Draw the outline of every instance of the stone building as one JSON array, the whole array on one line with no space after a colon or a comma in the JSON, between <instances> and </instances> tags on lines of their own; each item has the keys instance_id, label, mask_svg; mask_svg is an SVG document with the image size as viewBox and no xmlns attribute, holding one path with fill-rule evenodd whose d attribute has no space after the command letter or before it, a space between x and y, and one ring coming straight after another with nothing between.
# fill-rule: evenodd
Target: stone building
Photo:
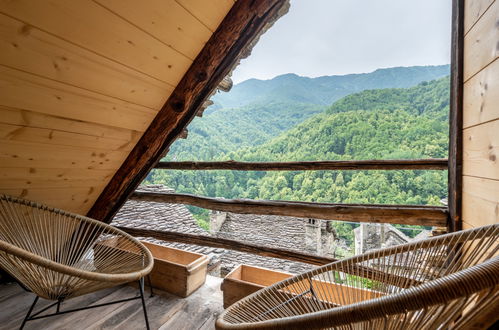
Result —
<instances>
[{"instance_id":1,"label":"stone building","mask_svg":"<svg viewBox=\"0 0 499 330\"><path fill-rule=\"evenodd\" d=\"M184 205L130 200L125 203L114 219L112 225L129 227L180 232L201 235L209 235L239 240L254 244L285 248L293 250L330 255L334 245L334 233L327 229L326 222L312 219L270 216L247 215L213 212L211 216L211 225L214 230L208 232L200 228L190 212ZM147 238L148 241L204 254L210 257L210 268L213 275L225 275L240 263L278 270L283 272L298 273L315 268L312 265L274 258L265 257L236 251L178 243L163 242L158 240ZM139 191L162 192L174 192L162 185L139 186Z\"/></svg>"},{"instance_id":2,"label":"stone building","mask_svg":"<svg viewBox=\"0 0 499 330\"><path fill-rule=\"evenodd\" d=\"M408 236L391 224L367 223L363 223L354 230L355 254L361 254L368 251L397 245L407 243L412 241L426 238L430 236L431 231L425 230L421 231L418 235L413 238Z\"/></svg>"}]
</instances>

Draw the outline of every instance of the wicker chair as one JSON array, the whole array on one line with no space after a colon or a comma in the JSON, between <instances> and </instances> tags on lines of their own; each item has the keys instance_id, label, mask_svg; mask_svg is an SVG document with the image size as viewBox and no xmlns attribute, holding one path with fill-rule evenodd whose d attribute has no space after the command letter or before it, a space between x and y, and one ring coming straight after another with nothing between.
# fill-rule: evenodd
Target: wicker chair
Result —
<instances>
[{"instance_id":1,"label":"wicker chair","mask_svg":"<svg viewBox=\"0 0 499 330\"><path fill-rule=\"evenodd\" d=\"M394 247L382 249L332 263L267 287L237 302L222 313L216 324L217 329L403 329L470 329L479 324L478 328L490 326L498 317L499 305L499 224L439 236Z\"/></svg>"},{"instance_id":2,"label":"wicker chair","mask_svg":"<svg viewBox=\"0 0 499 330\"><path fill-rule=\"evenodd\" d=\"M143 278L152 270L153 258L149 250L138 241L126 233L108 225L98 221L21 199L0 195L0 266L9 273L23 286L37 295L21 326L21 330L27 321L69 312L111 304L109 303L60 312L60 306L62 301L102 289L133 281L139 281L140 295L111 303L116 303L141 298L147 328L149 329L143 291ZM39 297L57 301L49 307L58 305L55 313L41 315L47 308L32 314Z\"/></svg>"}]
</instances>

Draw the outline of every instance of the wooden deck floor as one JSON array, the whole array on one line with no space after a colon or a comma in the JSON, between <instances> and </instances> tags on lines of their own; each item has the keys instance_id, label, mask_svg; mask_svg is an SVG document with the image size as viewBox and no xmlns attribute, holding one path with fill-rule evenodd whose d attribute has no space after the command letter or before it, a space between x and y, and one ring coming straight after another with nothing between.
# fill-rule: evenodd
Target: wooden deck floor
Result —
<instances>
[{"instance_id":1,"label":"wooden deck floor","mask_svg":"<svg viewBox=\"0 0 499 330\"><path fill-rule=\"evenodd\" d=\"M188 330L195 329L214 329L214 323L219 313L223 310L222 293L220 289L221 278L208 276L205 285L199 289L187 298L183 299L167 293L155 291L155 296L150 298L147 291L146 302L151 329L171 330L184 329ZM145 324L140 299L128 302L103 307L27 322L25 329L68 329L72 330L87 329L145 329ZM5 284L0 286L0 329L18 329L34 298L34 294L25 292L16 284ZM91 304L98 304L129 297L139 292L136 288L129 286L119 286L73 299L63 303L61 310L82 307ZM50 301L40 300L36 309L49 305Z\"/></svg>"}]
</instances>

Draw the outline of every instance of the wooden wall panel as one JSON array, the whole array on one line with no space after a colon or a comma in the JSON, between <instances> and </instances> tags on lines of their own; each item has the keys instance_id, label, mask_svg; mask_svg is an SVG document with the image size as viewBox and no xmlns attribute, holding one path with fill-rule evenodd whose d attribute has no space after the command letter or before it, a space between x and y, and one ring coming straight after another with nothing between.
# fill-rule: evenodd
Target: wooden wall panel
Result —
<instances>
[{"instance_id":1,"label":"wooden wall panel","mask_svg":"<svg viewBox=\"0 0 499 330\"><path fill-rule=\"evenodd\" d=\"M467 33L483 14L494 1L495 0L469 0L465 2L464 32Z\"/></svg>"},{"instance_id":2,"label":"wooden wall panel","mask_svg":"<svg viewBox=\"0 0 499 330\"><path fill-rule=\"evenodd\" d=\"M463 130L463 174L473 176L495 179L499 180L499 119L491 122L486 123Z\"/></svg>"},{"instance_id":3,"label":"wooden wall panel","mask_svg":"<svg viewBox=\"0 0 499 330\"><path fill-rule=\"evenodd\" d=\"M499 223L499 181L495 180L464 176L463 181L463 203L466 207L463 208L463 221L468 224L476 227L494 223Z\"/></svg>"},{"instance_id":4,"label":"wooden wall panel","mask_svg":"<svg viewBox=\"0 0 499 330\"><path fill-rule=\"evenodd\" d=\"M187 8L175 0L152 0L145 2L126 0L70 0L20 1L0 0L0 192L31 199L82 214L87 212L136 144L212 34L210 27L216 28L232 6L232 1L217 0L208 4L203 0L188 1ZM203 17L203 21L193 15L191 11Z\"/></svg>"},{"instance_id":5,"label":"wooden wall panel","mask_svg":"<svg viewBox=\"0 0 499 330\"><path fill-rule=\"evenodd\" d=\"M499 60L497 59L464 84L463 95L463 106L466 110L463 114L463 127L465 128L499 118L499 92L499 78Z\"/></svg>"},{"instance_id":6,"label":"wooden wall panel","mask_svg":"<svg viewBox=\"0 0 499 330\"><path fill-rule=\"evenodd\" d=\"M495 1L482 16L465 37L464 44L464 81L466 81L490 63L499 56L499 30L497 22L497 18L499 17L499 1Z\"/></svg>"},{"instance_id":7,"label":"wooden wall panel","mask_svg":"<svg viewBox=\"0 0 499 330\"><path fill-rule=\"evenodd\" d=\"M465 35L464 62L465 82L463 88L463 173L462 203L463 228L470 228L499 222L499 91L499 62L497 58L499 54L499 1L481 0L466 0L465 5L465 27L470 31Z\"/></svg>"}]
</instances>

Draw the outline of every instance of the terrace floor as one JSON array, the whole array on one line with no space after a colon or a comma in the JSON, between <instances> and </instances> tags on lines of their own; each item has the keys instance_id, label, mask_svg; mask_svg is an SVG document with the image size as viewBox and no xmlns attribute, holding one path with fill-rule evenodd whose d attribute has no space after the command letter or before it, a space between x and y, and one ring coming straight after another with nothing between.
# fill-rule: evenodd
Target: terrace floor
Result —
<instances>
[{"instance_id":1,"label":"terrace floor","mask_svg":"<svg viewBox=\"0 0 499 330\"><path fill-rule=\"evenodd\" d=\"M211 276L207 276L206 283L189 297L184 299L158 290L154 291L154 297L149 297L149 288L146 289L146 303L151 329L187 329L201 329L205 330L214 329L214 322L223 309L223 298L220 290L221 278ZM25 329L69 329L74 330L85 329L145 329L144 319L140 299L123 303L106 306L27 322ZM0 329L18 329L35 297L33 293L26 292L16 284L0 284ZM98 304L129 297L138 294L138 289L131 286L123 285L69 300L61 305L61 310L83 307L92 304ZM40 299L37 305L37 310L53 302Z\"/></svg>"}]
</instances>

